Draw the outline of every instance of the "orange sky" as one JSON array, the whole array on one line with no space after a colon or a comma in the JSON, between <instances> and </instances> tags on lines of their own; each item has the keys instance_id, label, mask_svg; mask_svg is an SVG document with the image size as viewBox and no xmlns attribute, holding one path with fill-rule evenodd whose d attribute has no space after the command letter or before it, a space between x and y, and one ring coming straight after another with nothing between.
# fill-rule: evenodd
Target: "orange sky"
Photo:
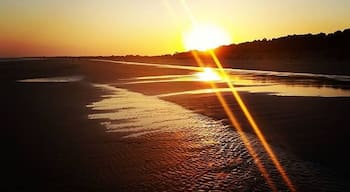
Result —
<instances>
[{"instance_id":1,"label":"orange sky","mask_svg":"<svg viewBox=\"0 0 350 192\"><path fill-rule=\"evenodd\" d=\"M68 0L52 1L38 0L24 1L2 0L0 4L0 57L37 56L50 56L107 55L120 55L131 54L154 55L178 52L184 50L183 41L183 33L191 27L190 19L180 0L98 0ZM346 0L286 0L282 1L274 0L249 0L245 1L233 0L187 0L186 3L197 20L202 23L211 23L221 27L228 32L235 43L265 38L271 38L291 34L332 32L350 27L350 1Z\"/></svg>"}]
</instances>

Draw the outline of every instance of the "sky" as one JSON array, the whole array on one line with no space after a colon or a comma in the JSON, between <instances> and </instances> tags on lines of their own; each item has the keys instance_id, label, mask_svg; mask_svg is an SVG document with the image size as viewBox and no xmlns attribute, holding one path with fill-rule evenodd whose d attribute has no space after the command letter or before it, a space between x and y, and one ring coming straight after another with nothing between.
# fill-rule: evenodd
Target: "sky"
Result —
<instances>
[{"instance_id":1,"label":"sky","mask_svg":"<svg viewBox=\"0 0 350 192\"><path fill-rule=\"evenodd\" d=\"M190 29L193 24L190 18L190 14L200 23L206 23L218 26L226 31L232 39L232 44L266 38L269 39L291 34L319 33L323 32L327 33L350 28L350 0L248 0L244 1L238 0L146 0L61 0L54 1L40 0L0 0L0 57L45 56L123 55L152 55L171 54L184 51L183 34ZM186 11L185 3L190 11Z\"/></svg>"}]
</instances>

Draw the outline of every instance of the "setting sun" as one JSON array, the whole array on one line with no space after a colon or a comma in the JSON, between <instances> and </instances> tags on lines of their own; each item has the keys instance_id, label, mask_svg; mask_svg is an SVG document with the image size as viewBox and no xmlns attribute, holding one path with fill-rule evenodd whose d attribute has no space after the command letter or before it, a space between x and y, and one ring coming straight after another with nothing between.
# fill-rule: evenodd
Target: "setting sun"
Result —
<instances>
[{"instance_id":1,"label":"setting sun","mask_svg":"<svg viewBox=\"0 0 350 192\"><path fill-rule=\"evenodd\" d=\"M229 34L222 29L216 26L210 25L195 25L191 30L184 34L184 45L187 50L197 50L204 51L206 50L215 48L222 45L226 45L231 43L231 39Z\"/></svg>"}]
</instances>

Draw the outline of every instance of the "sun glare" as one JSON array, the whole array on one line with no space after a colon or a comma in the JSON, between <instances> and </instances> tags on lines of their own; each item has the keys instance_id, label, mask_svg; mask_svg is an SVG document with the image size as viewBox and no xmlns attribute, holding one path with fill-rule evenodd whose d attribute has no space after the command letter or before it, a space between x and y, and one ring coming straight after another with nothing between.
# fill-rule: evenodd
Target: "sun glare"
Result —
<instances>
[{"instance_id":1,"label":"sun glare","mask_svg":"<svg viewBox=\"0 0 350 192\"><path fill-rule=\"evenodd\" d=\"M219 27L211 25L196 25L190 30L186 33L184 35L184 44L186 49L189 50L196 50L203 51L215 48L222 45L226 45L231 43L231 39L229 34Z\"/></svg>"},{"instance_id":2,"label":"sun glare","mask_svg":"<svg viewBox=\"0 0 350 192\"><path fill-rule=\"evenodd\" d=\"M222 79L219 74L212 69L207 67L208 68L203 68L203 71L201 72L199 72L195 74L198 80L201 81L217 81Z\"/></svg>"}]
</instances>

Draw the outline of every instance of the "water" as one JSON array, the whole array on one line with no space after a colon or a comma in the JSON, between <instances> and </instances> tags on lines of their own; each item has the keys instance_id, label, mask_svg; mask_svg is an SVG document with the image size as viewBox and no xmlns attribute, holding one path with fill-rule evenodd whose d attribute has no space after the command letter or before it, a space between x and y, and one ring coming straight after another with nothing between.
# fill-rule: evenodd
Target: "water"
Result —
<instances>
[{"instance_id":1,"label":"water","mask_svg":"<svg viewBox=\"0 0 350 192\"><path fill-rule=\"evenodd\" d=\"M94 86L96 87L112 91L112 94L106 95L101 100L86 106L97 112L89 115L89 119L99 119L103 120L102 124L106 126L108 132L124 132L125 134L124 138L141 136L142 135L162 131L181 131L181 129L195 129L199 127L203 128L216 127L220 126L224 127L222 124L207 117L197 114L185 109L178 105L165 101L159 99L155 97L147 96L140 93L133 92L123 89L117 88L107 85L103 85L99 84Z\"/></svg>"},{"instance_id":2,"label":"water","mask_svg":"<svg viewBox=\"0 0 350 192\"><path fill-rule=\"evenodd\" d=\"M25 83L62 83L75 82L83 80L83 76L61 76L59 77L53 77L39 78L35 78L19 80L16 82Z\"/></svg>"},{"instance_id":3,"label":"water","mask_svg":"<svg viewBox=\"0 0 350 192\"><path fill-rule=\"evenodd\" d=\"M8 62L23 61L39 61L48 60L45 58L38 58L32 57L34 58L28 57L25 57L21 58L0 58L0 62Z\"/></svg>"},{"instance_id":4,"label":"water","mask_svg":"<svg viewBox=\"0 0 350 192\"><path fill-rule=\"evenodd\" d=\"M350 76L342 75L333 75L321 74L303 73L283 72L252 70L234 69L224 68L229 77L231 82L239 92L260 93L271 95L284 96L322 97L350 97ZM145 84L160 83L183 82L200 82L204 80L198 76L198 72L201 72L204 68L189 66L162 64L132 62L105 60L93 60L98 61L109 62L128 65L139 65L163 68L167 68L186 69L190 71L190 74L178 75L149 76L126 79L121 80L121 84ZM181 92L162 94L158 97L163 97L187 94L212 94L216 91L223 92L231 92L232 90L225 88L219 88L214 90L205 89L199 90L196 89L189 91L188 90ZM215 80L214 83L219 84L225 84L225 80Z\"/></svg>"},{"instance_id":5,"label":"water","mask_svg":"<svg viewBox=\"0 0 350 192\"><path fill-rule=\"evenodd\" d=\"M350 92L348 80L344 76L340 81L338 76L334 77L332 75L332 80L337 80L337 84L329 80L320 79L319 75L313 76L308 75L302 77L299 75L293 74L289 76L285 76L282 74L271 75L263 77L257 74L235 74L229 73L230 81L238 92L261 93L270 95L285 96L321 97L350 97ZM202 80L197 77L196 72L191 75L163 76L157 76L139 77L137 78L124 80L123 84L136 84L159 83L184 82L197 82ZM190 94L212 94L216 92L231 92L232 90L228 88L218 88L216 89L204 89L170 93L158 95L160 97ZM217 81L216 84L226 84L224 81Z\"/></svg>"}]
</instances>

